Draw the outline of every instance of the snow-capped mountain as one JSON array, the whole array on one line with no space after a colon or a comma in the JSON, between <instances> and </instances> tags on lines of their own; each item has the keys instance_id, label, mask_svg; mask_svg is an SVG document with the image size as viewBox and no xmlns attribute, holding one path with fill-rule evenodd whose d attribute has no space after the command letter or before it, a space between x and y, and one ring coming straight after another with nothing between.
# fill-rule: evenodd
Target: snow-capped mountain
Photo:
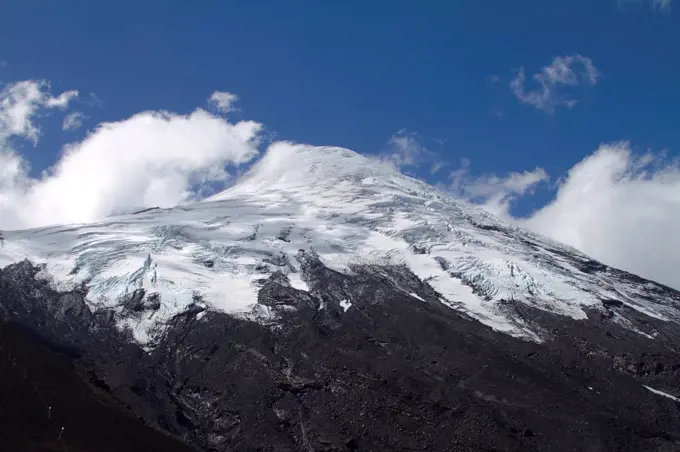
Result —
<instances>
[{"instance_id":1,"label":"snow-capped mountain","mask_svg":"<svg viewBox=\"0 0 680 452\"><path fill-rule=\"evenodd\" d=\"M397 172L390 167L346 149L280 143L272 146L259 162L231 188L199 203L168 209L155 208L93 224L59 226L4 233L4 243L0 250L0 267L26 258L45 267L41 275L62 291L86 286L89 307L114 309L119 327L131 329L137 342L150 345L173 316L196 306L275 324L280 310L257 302L262 283L275 271L285 274L293 288L308 291L298 252L315 253L327 267L347 274L355 264L404 265L436 292L432 294L405 292L416 303L439 302L468 315L497 330L540 343L550 334L539 323L519 314L518 304L574 319L584 319L596 312L609 314L613 321L649 338L659 334L654 327L636 324L625 315L630 309L664 322L680 322L680 296L675 291L604 266L571 248L513 226L476 207L457 201L431 186ZM629 310L611 310L612 306L626 306Z\"/></svg>"},{"instance_id":2,"label":"snow-capped mountain","mask_svg":"<svg viewBox=\"0 0 680 452\"><path fill-rule=\"evenodd\" d=\"M447 451L680 451L680 390L680 292L596 262L578 251L513 226L375 161L344 149L320 148L278 143L233 187L200 203L168 209L150 209L98 223L4 232L0 252L0 331L10 322L36 347L49 347L73 365L73 379L110 394L138 419L203 451L319 451L334 452L416 450ZM77 441L77 414L66 428ZM22 389L28 380L17 373Z\"/></svg>"}]
</instances>

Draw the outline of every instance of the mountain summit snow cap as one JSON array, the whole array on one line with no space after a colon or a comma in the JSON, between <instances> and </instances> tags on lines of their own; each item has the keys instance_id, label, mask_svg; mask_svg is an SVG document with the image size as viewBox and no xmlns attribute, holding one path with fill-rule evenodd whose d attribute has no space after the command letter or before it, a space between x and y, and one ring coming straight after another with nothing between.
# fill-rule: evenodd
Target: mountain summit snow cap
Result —
<instances>
[{"instance_id":1,"label":"mountain summit snow cap","mask_svg":"<svg viewBox=\"0 0 680 452\"><path fill-rule=\"evenodd\" d=\"M251 182L255 180L260 180L272 183L280 182L306 184L312 182L342 179L352 176L359 179L373 175L395 173L387 166L363 156L351 150L339 147L313 146L283 142L278 142L271 145L261 160L245 175L243 182Z\"/></svg>"},{"instance_id":2,"label":"mountain summit snow cap","mask_svg":"<svg viewBox=\"0 0 680 452\"><path fill-rule=\"evenodd\" d=\"M223 200L237 194L258 193L264 190L276 188L297 189L304 187L310 190L329 190L340 184L350 184L358 187L377 183L391 185L398 181L399 185L412 185L420 187L423 183L401 174L390 165L345 148L326 146L315 146L285 142L276 142L269 147L262 158L232 187L205 200L206 202Z\"/></svg>"},{"instance_id":3,"label":"mountain summit snow cap","mask_svg":"<svg viewBox=\"0 0 680 452\"><path fill-rule=\"evenodd\" d=\"M45 273L68 291L85 285L91 305L120 310L119 328L132 329L135 339L142 344L152 343L170 320L195 306L197 297L210 309L267 322L277 321L270 305L258 303L262 280L277 272L284 273L293 289L306 293L312 290L297 259L299 250L316 250L321 263L332 271L349 274L359 265L378 271L387 266L406 268L436 291L442 303L499 331L538 342L552 336L537 320L541 311L576 321L601 316L650 339L661 333L635 319L642 315L680 325L680 293L605 266L572 249L509 224L479 208L460 202L437 188L400 173L379 161L342 148L275 143L244 177L227 190L200 203L169 209L157 209L119 217L101 223L5 233L5 246L0 249L0 264L15 262L25 257L46 264ZM141 311L127 308L130 295L143 288L149 298ZM401 284L399 290L417 302L424 297Z\"/></svg>"}]
</instances>

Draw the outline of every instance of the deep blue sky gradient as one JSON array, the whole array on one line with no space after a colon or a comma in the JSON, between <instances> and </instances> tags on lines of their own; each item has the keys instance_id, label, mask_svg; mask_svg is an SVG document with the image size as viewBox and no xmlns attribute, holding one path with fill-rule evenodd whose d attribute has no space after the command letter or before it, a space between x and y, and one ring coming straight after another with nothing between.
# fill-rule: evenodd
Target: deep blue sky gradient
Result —
<instances>
[{"instance_id":1,"label":"deep blue sky gradient","mask_svg":"<svg viewBox=\"0 0 680 452\"><path fill-rule=\"evenodd\" d=\"M0 23L0 82L43 78L51 81L54 92L76 88L86 95L92 92L103 102L99 107L83 105L89 128L102 121L119 120L145 109L191 112L216 89L238 94L241 117L262 122L277 138L322 145L339 145L365 153L383 152L391 135L402 128L419 134L424 144L455 167L463 157L470 159L473 173L520 171L540 166L557 178L604 142L630 140L638 151L667 149L671 157L680 155L680 3L668 13L653 12L650 0L576 0L336 1L58 1L23 0L3 3ZM507 85L521 65L529 76L549 64L554 56L576 53L590 57L603 76L598 86L575 92L579 105L549 115L517 102ZM49 125L38 148L23 148L37 172L55 162L61 145L75 138L61 132L56 123ZM518 206L519 212L531 210L551 196L548 188ZM434 182L445 181L446 170L432 178L424 166L422 176Z\"/></svg>"}]
</instances>

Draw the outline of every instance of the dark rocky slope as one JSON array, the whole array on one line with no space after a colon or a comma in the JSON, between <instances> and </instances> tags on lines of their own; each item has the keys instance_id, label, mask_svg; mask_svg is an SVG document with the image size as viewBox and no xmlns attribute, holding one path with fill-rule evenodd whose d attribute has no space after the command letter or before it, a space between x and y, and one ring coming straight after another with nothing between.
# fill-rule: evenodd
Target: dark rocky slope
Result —
<instances>
[{"instance_id":1,"label":"dark rocky slope","mask_svg":"<svg viewBox=\"0 0 680 452\"><path fill-rule=\"evenodd\" d=\"M97 386L98 381L73 362L78 351L66 349L50 342L18 325L2 323L0 327L0 450L10 452L57 451L80 452L90 451L105 452L149 451L190 452L194 449L158 430L147 426L103 388Z\"/></svg>"},{"instance_id":2,"label":"dark rocky slope","mask_svg":"<svg viewBox=\"0 0 680 452\"><path fill-rule=\"evenodd\" d=\"M34 278L37 269L25 261L0 271L0 314L74 350L71 360L90 373L86 376L148 423L180 437L203 450L226 451L632 451L680 451L680 411L677 402L644 389L643 384L674 394L680 386L680 355L675 348L680 335L662 323L638 314L634 320L661 333L653 340L624 328L598 312L585 321L555 316L520 305L514 307L523 317L540 325L552 338L541 345L522 341L494 331L443 305L433 290L403 267L357 266L351 276L328 270L315 256L301 253L303 278L311 288L309 294L290 287L285 276L275 273L263 281L258 301L278 314L278 321L268 326L195 307L175 317L154 349L146 353L114 328L114 314L108 311L91 312L80 293L58 294ZM612 315L624 306L611 306Z\"/></svg>"}]
</instances>

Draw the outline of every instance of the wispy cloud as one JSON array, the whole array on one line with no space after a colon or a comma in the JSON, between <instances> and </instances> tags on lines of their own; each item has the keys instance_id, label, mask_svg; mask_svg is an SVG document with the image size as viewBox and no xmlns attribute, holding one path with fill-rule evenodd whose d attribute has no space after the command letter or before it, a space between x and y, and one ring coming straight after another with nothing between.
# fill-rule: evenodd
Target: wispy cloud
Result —
<instances>
[{"instance_id":1,"label":"wispy cloud","mask_svg":"<svg viewBox=\"0 0 680 452\"><path fill-rule=\"evenodd\" d=\"M428 162L432 153L424 146L416 133L401 129L389 138L386 149L377 155L371 158L398 171L405 171L419 166L424 163Z\"/></svg>"},{"instance_id":2,"label":"wispy cloud","mask_svg":"<svg viewBox=\"0 0 680 452\"><path fill-rule=\"evenodd\" d=\"M39 135L39 130L34 124L33 119L40 110L56 108L65 109L68 105L78 94L77 90L66 91L55 97L49 92L49 84L45 81L28 80L6 85L0 90L0 144L11 136L23 137L37 143Z\"/></svg>"},{"instance_id":3,"label":"wispy cloud","mask_svg":"<svg viewBox=\"0 0 680 452\"><path fill-rule=\"evenodd\" d=\"M453 194L466 199L474 203L483 205L486 209L495 214L504 217L508 217L511 205L517 198L533 192L539 184L550 181L546 171L538 167L532 170L521 172L512 172L505 176L500 176L493 174L486 174L479 176L473 176L470 171L470 163L468 159L463 159L459 168L450 172L450 184L449 189Z\"/></svg>"},{"instance_id":4,"label":"wispy cloud","mask_svg":"<svg viewBox=\"0 0 680 452\"><path fill-rule=\"evenodd\" d=\"M209 97L209 102L214 108L223 113L227 113L235 110L234 104L238 101L238 96L228 92L216 91Z\"/></svg>"},{"instance_id":5,"label":"wispy cloud","mask_svg":"<svg viewBox=\"0 0 680 452\"><path fill-rule=\"evenodd\" d=\"M97 108L103 108L104 106L104 101L98 97L95 93L91 92L88 96L84 103L90 107Z\"/></svg>"},{"instance_id":6,"label":"wispy cloud","mask_svg":"<svg viewBox=\"0 0 680 452\"><path fill-rule=\"evenodd\" d=\"M415 133L407 132L404 128L391 137L388 143L391 148L391 152L387 157L394 165L400 168L416 165L421 157L428 151L418 140Z\"/></svg>"},{"instance_id":7,"label":"wispy cloud","mask_svg":"<svg viewBox=\"0 0 680 452\"><path fill-rule=\"evenodd\" d=\"M660 11L664 12L668 12L671 10L671 6L672 0L652 0L652 5L654 9Z\"/></svg>"},{"instance_id":8,"label":"wispy cloud","mask_svg":"<svg viewBox=\"0 0 680 452\"><path fill-rule=\"evenodd\" d=\"M394 169L412 175L415 173L424 174L428 172L433 175L439 172L448 165L437 151L445 145L447 139L427 136L414 132L409 131L405 129L401 129L391 136L387 143L386 149L374 158L381 162L388 165Z\"/></svg>"},{"instance_id":9,"label":"wispy cloud","mask_svg":"<svg viewBox=\"0 0 680 452\"><path fill-rule=\"evenodd\" d=\"M617 0L617 3L620 9L624 10L639 9L639 7L648 7L652 10L656 12L663 13L670 13L672 8L672 4L673 0Z\"/></svg>"},{"instance_id":10,"label":"wispy cloud","mask_svg":"<svg viewBox=\"0 0 680 452\"><path fill-rule=\"evenodd\" d=\"M62 124L62 129L66 131L75 130L81 127L85 118L84 114L80 112L73 112L65 117Z\"/></svg>"},{"instance_id":11,"label":"wispy cloud","mask_svg":"<svg viewBox=\"0 0 680 452\"><path fill-rule=\"evenodd\" d=\"M436 174L447 165L447 163L441 160L435 162L432 166L430 171L431 175L435 175Z\"/></svg>"},{"instance_id":12,"label":"wispy cloud","mask_svg":"<svg viewBox=\"0 0 680 452\"><path fill-rule=\"evenodd\" d=\"M578 101L562 92L564 87L590 87L596 85L601 75L590 58L577 54L575 55L555 57L550 65L544 67L531 77L536 86L532 88L526 88L527 82L524 67L520 68L516 76L510 83L510 87L514 95L521 103L530 105L551 115L560 105L571 109Z\"/></svg>"},{"instance_id":13,"label":"wispy cloud","mask_svg":"<svg viewBox=\"0 0 680 452\"><path fill-rule=\"evenodd\" d=\"M494 85L500 83L501 83L502 80L500 76L493 74L495 75L490 75L487 79L488 83L492 85Z\"/></svg>"},{"instance_id":14,"label":"wispy cloud","mask_svg":"<svg viewBox=\"0 0 680 452\"><path fill-rule=\"evenodd\" d=\"M76 90L72 90L61 93L58 97L49 97L45 98L45 106L52 108L56 108L65 109L73 99L79 95L79 92Z\"/></svg>"}]
</instances>

